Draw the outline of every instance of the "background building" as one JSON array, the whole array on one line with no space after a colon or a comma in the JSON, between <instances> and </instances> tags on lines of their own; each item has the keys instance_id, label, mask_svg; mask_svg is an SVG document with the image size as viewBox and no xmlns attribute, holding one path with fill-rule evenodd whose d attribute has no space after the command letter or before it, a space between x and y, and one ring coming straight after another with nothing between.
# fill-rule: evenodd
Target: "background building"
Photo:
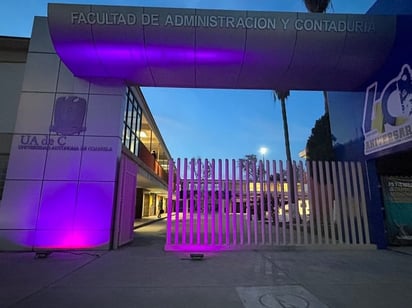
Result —
<instances>
[{"instance_id":1,"label":"background building","mask_svg":"<svg viewBox=\"0 0 412 308\"><path fill-rule=\"evenodd\" d=\"M124 123L122 135L123 151L126 154L137 163L139 167L139 171L137 175L136 218L155 215L159 209L159 204L166 205L168 173L168 163L171 158L170 154L141 91L137 86L128 88L125 111Z\"/></svg>"}]
</instances>

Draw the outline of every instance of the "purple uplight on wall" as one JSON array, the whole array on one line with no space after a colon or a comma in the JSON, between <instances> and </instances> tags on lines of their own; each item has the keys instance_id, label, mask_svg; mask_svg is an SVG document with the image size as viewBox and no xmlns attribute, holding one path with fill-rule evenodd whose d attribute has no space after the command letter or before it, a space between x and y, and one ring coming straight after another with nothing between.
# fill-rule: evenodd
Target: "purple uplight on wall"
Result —
<instances>
[{"instance_id":1,"label":"purple uplight on wall","mask_svg":"<svg viewBox=\"0 0 412 308\"><path fill-rule=\"evenodd\" d=\"M47 249L51 250L53 249L57 250L76 249L108 249L110 242L110 236L109 232L90 232L90 230L67 230L64 232L46 232L38 231L35 246L34 244L34 249Z\"/></svg>"},{"instance_id":2,"label":"purple uplight on wall","mask_svg":"<svg viewBox=\"0 0 412 308\"><path fill-rule=\"evenodd\" d=\"M110 242L111 219L113 208L113 186L109 183L88 183L66 182L45 182L43 190L43 195L39 212L34 244L34 249L72 249L97 248L108 246Z\"/></svg>"}]
</instances>

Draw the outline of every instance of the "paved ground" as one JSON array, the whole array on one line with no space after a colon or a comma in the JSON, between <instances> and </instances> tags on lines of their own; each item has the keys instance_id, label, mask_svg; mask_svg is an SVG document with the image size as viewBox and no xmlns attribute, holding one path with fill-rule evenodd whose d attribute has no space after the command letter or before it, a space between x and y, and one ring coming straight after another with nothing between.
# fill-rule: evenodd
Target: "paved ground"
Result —
<instances>
[{"instance_id":1,"label":"paved ground","mask_svg":"<svg viewBox=\"0 0 412 308\"><path fill-rule=\"evenodd\" d=\"M398 252L387 250L337 250L301 249L223 252L218 254L207 253L202 261L191 261L188 255L163 251L165 236L165 219L148 225L138 223L134 243L117 251L99 252L54 252L45 259L35 258L35 253L0 253L0 307L121 307L214 307L247 307L400 307L412 307L412 251L410 247Z\"/></svg>"}]
</instances>

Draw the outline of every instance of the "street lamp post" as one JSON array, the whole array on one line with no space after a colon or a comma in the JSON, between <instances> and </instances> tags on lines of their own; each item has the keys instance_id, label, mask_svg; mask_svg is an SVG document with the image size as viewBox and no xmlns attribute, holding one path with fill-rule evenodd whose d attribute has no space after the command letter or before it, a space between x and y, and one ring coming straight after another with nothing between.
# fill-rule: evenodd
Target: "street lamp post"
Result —
<instances>
[{"instance_id":1,"label":"street lamp post","mask_svg":"<svg viewBox=\"0 0 412 308\"><path fill-rule=\"evenodd\" d=\"M262 156L263 166L263 171L265 167L265 154L267 153L268 149L265 147L261 147L259 151Z\"/></svg>"}]
</instances>

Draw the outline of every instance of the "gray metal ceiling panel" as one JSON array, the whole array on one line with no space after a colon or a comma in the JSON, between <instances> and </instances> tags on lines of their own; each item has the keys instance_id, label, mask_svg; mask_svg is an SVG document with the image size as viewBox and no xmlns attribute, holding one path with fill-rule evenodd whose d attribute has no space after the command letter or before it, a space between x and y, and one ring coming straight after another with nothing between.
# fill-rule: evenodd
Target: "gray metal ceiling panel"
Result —
<instances>
[{"instance_id":1,"label":"gray metal ceiling panel","mask_svg":"<svg viewBox=\"0 0 412 308\"><path fill-rule=\"evenodd\" d=\"M195 14L195 10L181 9L174 9L160 10L156 8L144 8L145 18L150 18L152 21L145 20L144 31L145 48L148 65L154 80L153 86L188 87L195 87L195 28L179 24L183 21L176 18L176 16L191 15Z\"/></svg>"},{"instance_id":2,"label":"gray metal ceiling panel","mask_svg":"<svg viewBox=\"0 0 412 308\"><path fill-rule=\"evenodd\" d=\"M196 15L204 19L209 19L209 27L196 27L196 86L204 88L235 88L237 83L238 78L243 60L243 56L246 33L246 29L232 27L240 17L246 17L246 12L205 10L197 10ZM214 21L210 17L216 17L216 27Z\"/></svg>"},{"instance_id":3,"label":"gray metal ceiling panel","mask_svg":"<svg viewBox=\"0 0 412 308\"><path fill-rule=\"evenodd\" d=\"M296 18L296 13L286 13L278 14L274 13L252 12L248 12L247 16L254 18L274 18L276 21L276 30L270 28L264 29L255 28L247 29L244 59L237 86L239 88L262 89L272 89L277 85L282 84L285 72L288 68L291 61L296 40L296 31L288 27L288 23L293 22Z\"/></svg>"}]
</instances>

